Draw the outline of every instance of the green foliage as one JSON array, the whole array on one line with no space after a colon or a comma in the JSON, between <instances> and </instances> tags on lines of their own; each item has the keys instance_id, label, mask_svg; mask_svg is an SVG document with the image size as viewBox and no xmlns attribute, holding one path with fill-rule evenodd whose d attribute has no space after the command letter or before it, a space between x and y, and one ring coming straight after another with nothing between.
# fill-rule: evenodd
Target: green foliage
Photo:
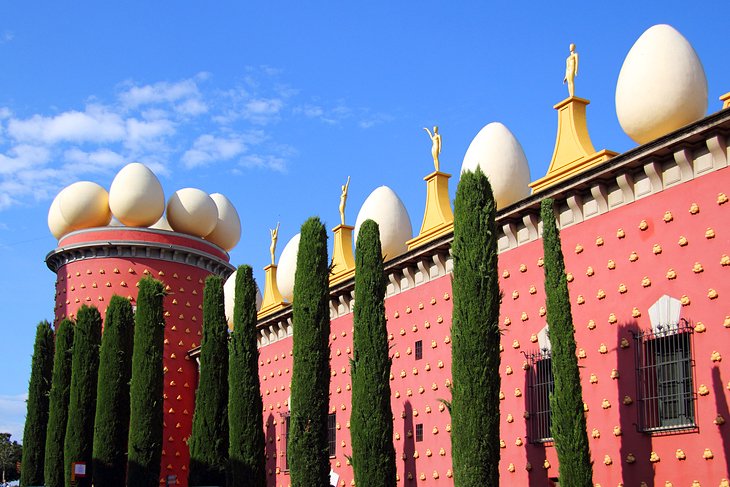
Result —
<instances>
[{"instance_id":1,"label":"green foliage","mask_svg":"<svg viewBox=\"0 0 730 487\"><path fill-rule=\"evenodd\" d=\"M131 304L126 298L115 295L110 299L106 314L100 352L97 399L94 432L93 457L93 481L95 485L107 487L124 487L126 475L127 445L129 431L129 414L130 404L129 385L131 377L131 368L134 326L134 315Z\"/></svg>"},{"instance_id":2,"label":"green foliage","mask_svg":"<svg viewBox=\"0 0 730 487\"><path fill-rule=\"evenodd\" d=\"M159 480L163 433L163 388L164 384L163 363L164 331L165 327L163 302L164 296L164 284L150 277L145 277L139 281L139 287L135 317L130 394L130 411L127 478L127 487L159 487Z\"/></svg>"},{"instance_id":3,"label":"green foliage","mask_svg":"<svg viewBox=\"0 0 730 487\"><path fill-rule=\"evenodd\" d=\"M295 277L293 309L293 365L291 395L291 414L288 447L291 482L293 487L329 487L328 428L329 382L330 378L329 355L329 342L330 324L328 304L329 286L329 266L327 252L327 231L318 218L314 217L309 219L302 225Z\"/></svg>"},{"instance_id":4,"label":"green foliage","mask_svg":"<svg viewBox=\"0 0 730 487\"><path fill-rule=\"evenodd\" d=\"M366 220L360 227L356 247L355 301L353 346L354 358L351 363L352 383L351 439L353 451L353 464L355 484L373 487L396 487L395 452L393 442L393 424L390 397L391 391L389 377L391 361L389 355L384 299L386 287L378 224L372 220Z\"/></svg>"},{"instance_id":5,"label":"green foliage","mask_svg":"<svg viewBox=\"0 0 730 487\"><path fill-rule=\"evenodd\" d=\"M455 487L499 486L499 428L500 352L499 310L501 297L498 278L497 235L495 222L496 204L487 178L478 167L476 171L462 173L457 190L455 202L454 239L452 247L454 266L452 286L453 302L452 327L452 399L451 403L452 431L452 455Z\"/></svg>"},{"instance_id":6,"label":"green foliage","mask_svg":"<svg viewBox=\"0 0 730 487\"><path fill-rule=\"evenodd\" d=\"M22 469L20 481L21 486L29 486L42 485L44 481L44 455L49 408L49 396L52 380L54 348L54 335L50 325L47 321L42 321L37 327L32 362L27 405L27 412L23 440Z\"/></svg>"},{"instance_id":7,"label":"green foliage","mask_svg":"<svg viewBox=\"0 0 730 487\"><path fill-rule=\"evenodd\" d=\"M592 470L583 405L582 391L576 353L575 331L573 323L559 231L556 225L552 199L545 198L541 204L541 216L543 223L544 264L547 317L551 347L552 366L555 388L551 397L552 423L551 429L559 462L559 472L560 484L569 487L592 487Z\"/></svg>"},{"instance_id":8,"label":"green foliage","mask_svg":"<svg viewBox=\"0 0 730 487\"><path fill-rule=\"evenodd\" d=\"M100 344L102 327L102 319L97 308L82 305L77 312L76 325L74 336L70 393L68 415L64 446L64 475L66 487L71 487L71 462L86 462L87 468L87 474L91 474L94 424ZM91 476L81 479L77 479L76 487L86 487L91 486Z\"/></svg>"},{"instance_id":9,"label":"green foliage","mask_svg":"<svg viewBox=\"0 0 730 487\"><path fill-rule=\"evenodd\" d=\"M222 486L226 484L226 470L228 454L228 342L228 330L224 307L223 283L220 277L211 275L206 278L203 301L203 337L201 345L199 384L197 389L195 409L191 436L189 441L190 453L189 482L191 486Z\"/></svg>"},{"instance_id":10,"label":"green foliage","mask_svg":"<svg viewBox=\"0 0 730 487\"><path fill-rule=\"evenodd\" d=\"M0 481L2 486L7 482L18 480L20 476L16 468L17 463L21 461L23 447L14 440L11 441L11 433L0 433Z\"/></svg>"},{"instance_id":11,"label":"green foliage","mask_svg":"<svg viewBox=\"0 0 730 487\"><path fill-rule=\"evenodd\" d=\"M265 450L265 440L263 430L263 409L258 371L258 355L256 326L257 322L256 303L256 287L251 266L239 266L236 274L233 328L229 345L229 394L228 403L229 425L229 487L266 487Z\"/></svg>"},{"instance_id":12,"label":"green foliage","mask_svg":"<svg viewBox=\"0 0 730 487\"><path fill-rule=\"evenodd\" d=\"M75 326L71 320L65 319L56 327L55 351L49 405L49 415L45 447L45 460L44 464L45 480L45 487L64 487L64 441L68 417L68 413L72 366L72 355Z\"/></svg>"}]
</instances>

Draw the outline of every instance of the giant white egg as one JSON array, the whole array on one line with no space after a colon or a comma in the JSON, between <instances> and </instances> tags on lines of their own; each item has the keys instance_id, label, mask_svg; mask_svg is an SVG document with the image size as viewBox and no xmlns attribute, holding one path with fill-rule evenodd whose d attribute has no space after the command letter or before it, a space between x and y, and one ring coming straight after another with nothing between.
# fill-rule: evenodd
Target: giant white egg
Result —
<instances>
[{"instance_id":1,"label":"giant white egg","mask_svg":"<svg viewBox=\"0 0 730 487\"><path fill-rule=\"evenodd\" d=\"M130 163L119 171L112 182L109 193L109 206L114 216L126 226L137 227L147 227L159 220L165 210L165 200L162 187L156 175L146 166L140 163Z\"/></svg>"},{"instance_id":2,"label":"giant white egg","mask_svg":"<svg viewBox=\"0 0 730 487\"><path fill-rule=\"evenodd\" d=\"M107 226L110 222L112 217L108 201L108 193L101 185L88 181L81 181L72 184L60 192L58 196L58 202L61 215L68 224L70 230L76 230L86 228Z\"/></svg>"},{"instance_id":3,"label":"giant white egg","mask_svg":"<svg viewBox=\"0 0 730 487\"><path fill-rule=\"evenodd\" d=\"M288 242L281 253L277 267L277 282L279 291L283 298L289 302L293 302L294 285L297 262L298 251L301 233L296 233Z\"/></svg>"},{"instance_id":4,"label":"giant white egg","mask_svg":"<svg viewBox=\"0 0 730 487\"><path fill-rule=\"evenodd\" d=\"M214 202L217 208L217 222L213 231L204 238L209 241L228 251L234 248L240 239L241 233L241 222L237 211L228 198L218 192L210 195Z\"/></svg>"},{"instance_id":5,"label":"giant white egg","mask_svg":"<svg viewBox=\"0 0 730 487\"><path fill-rule=\"evenodd\" d=\"M488 178L497 204L497 208L503 208L529 196L530 170L523 148L509 129L500 122L492 122L483 127L470 143L463 160L461 171L475 171L478 166Z\"/></svg>"},{"instance_id":6,"label":"giant white egg","mask_svg":"<svg viewBox=\"0 0 730 487\"><path fill-rule=\"evenodd\" d=\"M378 223L380 236L382 253L385 259L393 259L407 250L406 242L412 237L412 227L409 215L402 201L392 189L386 186L379 186L366 199L359 211L354 229L356 242L360 227L365 220L371 219Z\"/></svg>"},{"instance_id":7,"label":"giant white egg","mask_svg":"<svg viewBox=\"0 0 730 487\"><path fill-rule=\"evenodd\" d=\"M60 239L64 235L70 232L71 228L62 215L60 209L59 201L60 193L53 200L48 213L48 225L49 229L56 239Z\"/></svg>"},{"instance_id":8,"label":"giant white egg","mask_svg":"<svg viewBox=\"0 0 730 487\"><path fill-rule=\"evenodd\" d=\"M224 302L225 314L230 331L234 329L233 317L235 302L235 284L237 273L236 269L229 277L224 284L223 291L224 289ZM257 284L256 284L256 298L255 296L256 309L257 311L261 308L262 296Z\"/></svg>"},{"instance_id":9,"label":"giant white egg","mask_svg":"<svg viewBox=\"0 0 730 487\"><path fill-rule=\"evenodd\" d=\"M669 25L662 24L651 27L642 34L627 54L618 77L615 96L617 117L624 132L637 143L644 144L701 118L705 115L708 104L708 86L702 63L691 45L679 32Z\"/></svg>"},{"instance_id":10,"label":"giant white egg","mask_svg":"<svg viewBox=\"0 0 730 487\"><path fill-rule=\"evenodd\" d=\"M206 192L195 188L185 188L175 192L168 201L166 214L168 223L174 231L188 234L199 237L206 237L215 227L218 217L218 211L215 202Z\"/></svg>"}]
</instances>

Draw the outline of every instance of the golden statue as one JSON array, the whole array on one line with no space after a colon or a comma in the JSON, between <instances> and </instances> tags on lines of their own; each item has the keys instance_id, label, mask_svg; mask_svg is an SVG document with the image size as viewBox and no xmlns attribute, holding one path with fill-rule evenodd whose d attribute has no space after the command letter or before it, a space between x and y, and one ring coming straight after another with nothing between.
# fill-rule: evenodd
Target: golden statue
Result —
<instances>
[{"instance_id":1,"label":"golden statue","mask_svg":"<svg viewBox=\"0 0 730 487\"><path fill-rule=\"evenodd\" d=\"M271 243L270 247L271 265L275 265L275 254L278 237L279 225L280 227L280 222L277 222L275 229L270 229Z\"/></svg>"},{"instance_id":2,"label":"golden statue","mask_svg":"<svg viewBox=\"0 0 730 487\"><path fill-rule=\"evenodd\" d=\"M432 143L432 148L431 150L435 168L436 171L439 171L439 167L440 165L439 161L439 157L441 150L441 136L438 132L438 127L434 125L433 130L433 135L428 128L424 127L424 129L428 134L431 139Z\"/></svg>"},{"instance_id":3,"label":"golden statue","mask_svg":"<svg viewBox=\"0 0 730 487\"><path fill-rule=\"evenodd\" d=\"M339 211L341 219L341 224L345 226L345 209L349 186L350 180L350 176L348 176L346 184L341 187L342 189L339 206Z\"/></svg>"},{"instance_id":4,"label":"golden statue","mask_svg":"<svg viewBox=\"0 0 730 487\"><path fill-rule=\"evenodd\" d=\"M563 81L564 85L567 81L568 86L569 96L572 97L574 96L574 80L578 73L578 55L575 51L575 44L571 43L569 47L570 51L570 54L566 60L566 67L565 76Z\"/></svg>"}]
</instances>

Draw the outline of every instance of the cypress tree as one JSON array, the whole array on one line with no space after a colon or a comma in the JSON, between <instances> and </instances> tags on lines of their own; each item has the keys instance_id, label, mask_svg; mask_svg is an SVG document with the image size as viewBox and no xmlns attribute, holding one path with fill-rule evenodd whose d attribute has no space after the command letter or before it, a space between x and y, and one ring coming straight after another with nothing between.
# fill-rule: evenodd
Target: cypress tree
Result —
<instances>
[{"instance_id":1,"label":"cypress tree","mask_svg":"<svg viewBox=\"0 0 730 487\"><path fill-rule=\"evenodd\" d=\"M360 227L356 248L355 301L353 347L354 358L351 363L352 385L351 437L353 452L352 460L356 485L365 485L371 487L396 487L395 452L393 442L393 426L389 377L391 361L389 355L384 300L386 285L378 224L372 220L366 220Z\"/></svg>"},{"instance_id":2,"label":"cypress tree","mask_svg":"<svg viewBox=\"0 0 730 487\"><path fill-rule=\"evenodd\" d=\"M559 462L559 472L560 484L569 487L592 487L592 468L583 406L582 391L576 353L575 331L573 323L559 231L556 224L552 200L547 198L541 202L541 216L543 224L544 266L547 317L551 347L552 368L555 388L550 400L552 415L552 424L551 429Z\"/></svg>"},{"instance_id":3,"label":"cypress tree","mask_svg":"<svg viewBox=\"0 0 730 487\"><path fill-rule=\"evenodd\" d=\"M93 459L93 481L95 485L107 487L124 487L125 484L130 401L129 388L131 373L134 316L131 304L126 298L115 295L110 299L106 314L100 352L96 412L94 430Z\"/></svg>"},{"instance_id":4,"label":"cypress tree","mask_svg":"<svg viewBox=\"0 0 730 487\"><path fill-rule=\"evenodd\" d=\"M163 353L165 324L163 307L164 287L161 282L150 277L145 277L139 281L139 287L135 317L131 383L130 388L130 413L128 451L127 487L159 487L159 480L163 433Z\"/></svg>"},{"instance_id":5,"label":"cypress tree","mask_svg":"<svg viewBox=\"0 0 730 487\"><path fill-rule=\"evenodd\" d=\"M452 455L455 487L499 486L499 434L500 346L499 312L501 295L498 278L497 235L495 222L496 204L487 176L478 167L476 172L463 172L457 189L455 203L454 236L452 251L454 265L452 287L453 301L452 324L452 401L451 406L452 428Z\"/></svg>"},{"instance_id":6,"label":"cypress tree","mask_svg":"<svg viewBox=\"0 0 730 487\"><path fill-rule=\"evenodd\" d=\"M191 486L224 486L226 482L226 470L228 454L228 342L228 329L224 306L223 282L220 277L212 275L207 277L204 290L203 307L203 337L201 345L199 384L197 390L192 432L189 442L190 454L189 481Z\"/></svg>"},{"instance_id":7,"label":"cypress tree","mask_svg":"<svg viewBox=\"0 0 730 487\"><path fill-rule=\"evenodd\" d=\"M22 467L20 481L21 486L43 485L44 481L44 455L49 409L49 396L52 380L54 349L54 335L50 325L46 320L37 325L27 403L27 412L24 430L22 460Z\"/></svg>"},{"instance_id":8,"label":"cypress tree","mask_svg":"<svg viewBox=\"0 0 730 487\"><path fill-rule=\"evenodd\" d=\"M72 363L72 355L74 336L74 324L70 319L65 319L56 327L56 333L54 361L49 403L49 416L45 447L45 460L44 464L45 480L45 487L64 487L64 441L68 416L68 412Z\"/></svg>"},{"instance_id":9,"label":"cypress tree","mask_svg":"<svg viewBox=\"0 0 730 487\"><path fill-rule=\"evenodd\" d=\"M229 395L228 402L229 424L229 481L229 487L266 487L265 454L265 442L263 430L263 409L258 371L258 352L256 338L256 286L250 266L239 266L236 276L233 321L234 325L229 346Z\"/></svg>"},{"instance_id":10,"label":"cypress tree","mask_svg":"<svg viewBox=\"0 0 730 487\"><path fill-rule=\"evenodd\" d=\"M101 339L102 323L101 316L96 308L82 305L77 312L76 327L74 338L72 361L72 371L68 415L64 446L64 466L66 487L71 487L72 462L85 462L88 477L77 479L76 487L86 487L91 486L94 417L96 406L96 398L100 343Z\"/></svg>"},{"instance_id":11,"label":"cypress tree","mask_svg":"<svg viewBox=\"0 0 730 487\"><path fill-rule=\"evenodd\" d=\"M293 310L294 333L293 338L293 369L292 373L290 430L288 438L289 463L292 487L329 487L328 428L329 383L330 377L329 354L329 342L330 324L328 303L329 293L329 264L327 254L327 234L324 226L317 217L309 218L302 226L295 276Z\"/></svg>"}]
</instances>

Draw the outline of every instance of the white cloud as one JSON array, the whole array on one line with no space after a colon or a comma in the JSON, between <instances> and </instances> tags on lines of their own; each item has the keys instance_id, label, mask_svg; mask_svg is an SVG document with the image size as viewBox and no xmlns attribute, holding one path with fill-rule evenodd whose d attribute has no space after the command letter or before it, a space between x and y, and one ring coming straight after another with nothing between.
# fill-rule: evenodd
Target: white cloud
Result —
<instances>
[{"instance_id":1,"label":"white cloud","mask_svg":"<svg viewBox=\"0 0 730 487\"><path fill-rule=\"evenodd\" d=\"M64 165L64 169L72 173L78 174L100 172L104 172L110 169L115 169L127 162L121 154L105 148L89 152L84 151L76 147L64 151L64 158L68 163Z\"/></svg>"},{"instance_id":2,"label":"white cloud","mask_svg":"<svg viewBox=\"0 0 730 487\"><path fill-rule=\"evenodd\" d=\"M8 134L13 138L21 142L32 142L48 144L53 144L61 142L73 142L77 143L88 142L102 143L115 142L122 140L125 135L125 129L123 120L120 115L111 111L106 107L99 105L87 105L85 112L73 111L68 111L55 116L48 117L37 114L25 120L11 118L8 123Z\"/></svg>"},{"instance_id":3,"label":"white cloud","mask_svg":"<svg viewBox=\"0 0 730 487\"><path fill-rule=\"evenodd\" d=\"M278 98L255 98L246 102L243 113L243 117L257 124L266 124L276 120L284 105L283 100Z\"/></svg>"},{"instance_id":4,"label":"white cloud","mask_svg":"<svg viewBox=\"0 0 730 487\"><path fill-rule=\"evenodd\" d=\"M119 94L119 98L123 105L129 108L136 108L143 105L175 102L181 100L192 98L198 98L200 95L197 84L194 79L187 79L174 83L164 82L158 82L150 85L138 86L133 86Z\"/></svg>"},{"instance_id":5,"label":"white cloud","mask_svg":"<svg viewBox=\"0 0 730 487\"><path fill-rule=\"evenodd\" d=\"M241 137L234 136L226 138L222 137L217 137L210 134L199 136L194 143L193 147L185 152L182 157L182 163L189 169L205 165L217 160L222 161L229 160L243 153L246 149L246 145Z\"/></svg>"},{"instance_id":6,"label":"white cloud","mask_svg":"<svg viewBox=\"0 0 730 487\"><path fill-rule=\"evenodd\" d=\"M283 157L271 155L266 155L250 154L252 155L247 155L241 158L240 166L246 168L259 168L272 170L278 172L283 173L287 172L286 161Z\"/></svg>"},{"instance_id":7,"label":"white cloud","mask_svg":"<svg viewBox=\"0 0 730 487\"><path fill-rule=\"evenodd\" d=\"M7 154L0 154L0 175L12 174L25 169L30 169L47 163L50 159L50 151L45 147L22 144L10 148Z\"/></svg>"}]
</instances>

